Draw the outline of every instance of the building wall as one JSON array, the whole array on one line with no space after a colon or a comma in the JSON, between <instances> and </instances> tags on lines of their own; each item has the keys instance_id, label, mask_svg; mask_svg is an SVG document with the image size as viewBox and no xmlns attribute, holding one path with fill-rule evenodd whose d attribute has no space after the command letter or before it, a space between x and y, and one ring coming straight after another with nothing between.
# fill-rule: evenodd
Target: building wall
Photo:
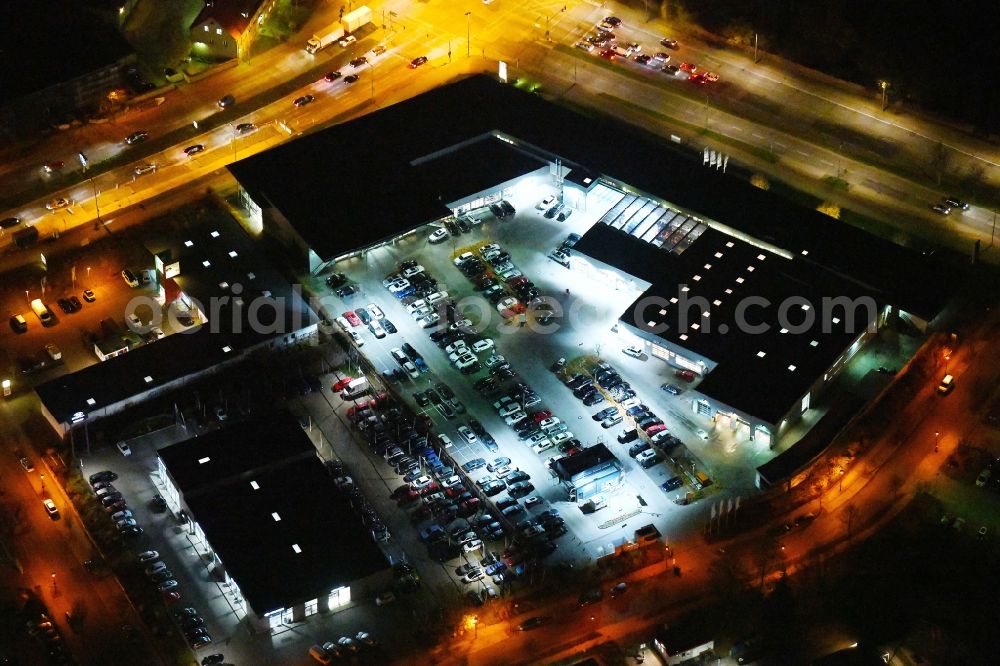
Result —
<instances>
[{"instance_id":1,"label":"building wall","mask_svg":"<svg viewBox=\"0 0 1000 666\"><path fill-rule=\"evenodd\" d=\"M213 18L209 17L201 23L194 25L191 29L190 34L192 42L192 55L201 58L213 60L226 60L237 57L237 40Z\"/></svg>"}]
</instances>

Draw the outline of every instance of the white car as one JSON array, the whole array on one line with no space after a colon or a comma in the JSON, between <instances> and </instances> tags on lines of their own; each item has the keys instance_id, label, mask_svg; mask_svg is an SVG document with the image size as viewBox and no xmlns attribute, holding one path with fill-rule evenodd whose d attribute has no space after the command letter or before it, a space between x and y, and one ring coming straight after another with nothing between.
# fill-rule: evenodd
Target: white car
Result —
<instances>
[{"instance_id":1,"label":"white car","mask_svg":"<svg viewBox=\"0 0 1000 666\"><path fill-rule=\"evenodd\" d=\"M506 358L502 355L498 355L494 353L486 362L487 367L490 368L506 363Z\"/></svg>"},{"instance_id":2,"label":"white car","mask_svg":"<svg viewBox=\"0 0 1000 666\"><path fill-rule=\"evenodd\" d=\"M536 209L541 210L545 210L549 208L556 203L556 197L553 193L547 196L536 205Z\"/></svg>"},{"instance_id":3,"label":"white car","mask_svg":"<svg viewBox=\"0 0 1000 666\"><path fill-rule=\"evenodd\" d=\"M347 319L339 315L335 320L338 325L346 332L351 330L351 326Z\"/></svg>"},{"instance_id":4,"label":"white car","mask_svg":"<svg viewBox=\"0 0 1000 666\"><path fill-rule=\"evenodd\" d=\"M497 304L496 308L498 312L505 316L510 316L515 313L514 309L519 303L517 299L513 297L506 297Z\"/></svg>"},{"instance_id":5,"label":"white car","mask_svg":"<svg viewBox=\"0 0 1000 666\"><path fill-rule=\"evenodd\" d=\"M459 350L467 350L467 343L463 340L459 340L446 346L445 349L446 353L451 354Z\"/></svg>"},{"instance_id":6,"label":"white car","mask_svg":"<svg viewBox=\"0 0 1000 666\"><path fill-rule=\"evenodd\" d=\"M625 355L638 359L641 359L643 356L643 351L641 347L634 345L632 345L627 347L622 350Z\"/></svg>"},{"instance_id":7,"label":"white car","mask_svg":"<svg viewBox=\"0 0 1000 666\"><path fill-rule=\"evenodd\" d=\"M420 324L422 328L428 328L433 326L440 322L440 316L436 313L431 313L420 320Z\"/></svg>"},{"instance_id":8,"label":"white car","mask_svg":"<svg viewBox=\"0 0 1000 666\"><path fill-rule=\"evenodd\" d=\"M452 364L457 363L459 359L468 356L470 352L466 347L460 347L450 354L449 355L449 360Z\"/></svg>"},{"instance_id":9,"label":"white car","mask_svg":"<svg viewBox=\"0 0 1000 666\"><path fill-rule=\"evenodd\" d=\"M352 35L348 35L338 41L338 45L343 48L347 48L351 44L355 43L357 41L355 36Z\"/></svg>"},{"instance_id":10,"label":"white car","mask_svg":"<svg viewBox=\"0 0 1000 666\"><path fill-rule=\"evenodd\" d=\"M55 344L51 343L47 343L45 346L46 351L52 360L56 361L61 360L61 352Z\"/></svg>"},{"instance_id":11,"label":"white car","mask_svg":"<svg viewBox=\"0 0 1000 666\"><path fill-rule=\"evenodd\" d=\"M386 337L386 332L382 326L377 319L372 319L369 323L368 327L370 331L374 334L376 338L380 339Z\"/></svg>"},{"instance_id":12,"label":"white car","mask_svg":"<svg viewBox=\"0 0 1000 666\"><path fill-rule=\"evenodd\" d=\"M474 254L470 252L465 252L460 255L453 260L453 263L457 266L471 259L475 258Z\"/></svg>"},{"instance_id":13,"label":"white car","mask_svg":"<svg viewBox=\"0 0 1000 666\"><path fill-rule=\"evenodd\" d=\"M442 242L449 238L450 234L447 229L443 228L438 228L430 235L428 239L430 243L434 244Z\"/></svg>"},{"instance_id":14,"label":"white car","mask_svg":"<svg viewBox=\"0 0 1000 666\"><path fill-rule=\"evenodd\" d=\"M131 450L128 444L124 441L120 441L116 443L116 447L122 455L126 457L131 455Z\"/></svg>"},{"instance_id":15,"label":"white car","mask_svg":"<svg viewBox=\"0 0 1000 666\"><path fill-rule=\"evenodd\" d=\"M427 303L424 299L420 299L413 302L407 306L407 311L412 315L423 309L427 307Z\"/></svg>"},{"instance_id":16,"label":"white car","mask_svg":"<svg viewBox=\"0 0 1000 666\"><path fill-rule=\"evenodd\" d=\"M501 406L498 411L498 415L503 419L511 414L522 411L521 405L516 402L510 402Z\"/></svg>"},{"instance_id":17,"label":"white car","mask_svg":"<svg viewBox=\"0 0 1000 666\"><path fill-rule=\"evenodd\" d=\"M457 430L460 436L464 438L468 444L475 444L478 440L476 435L467 425L459 426Z\"/></svg>"},{"instance_id":18,"label":"white car","mask_svg":"<svg viewBox=\"0 0 1000 666\"><path fill-rule=\"evenodd\" d=\"M364 341L358 332L352 329L347 331L349 335L356 346L361 347L364 345Z\"/></svg>"},{"instance_id":19,"label":"white car","mask_svg":"<svg viewBox=\"0 0 1000 666\"><path fill-rule=\"evenodd\" d=\"M522 272L515 268L511 268L513 269L506 270L498 274L503 281L508 282L514 278L522 276Z\"/></svg>"},{"instance_id":20,"label":"white car","mask_svg":"<svg viewBox=\"0 0 1000 666\"><path fill-rule=\"evenodd\" d=\"M656 451L652 449L648 449L640 453L636 458L636 462L641 465L645 462L653 458L657 455Z\"/></svg>"},{"instance_id":21,"label":"white car","mask_svg":"<svg viewBox=\"0 0 1000 666\"><path fill-rule=\"evenodd\" d=\"M453 447L453 443L451 439L447 435L443 434L439 434L438 438L443 448L449 448Z\"/></svg>"},{"instance_id":22,"label":"white car","mask_svg":"<svg viewBox=\"0 0 1000 666\"><path fill-rule=\"evenodd\" d=\"M574 434L570 431L564 431L553 436L551 440L553 445L557 445L574 438Z\"/></svg>"},{"instance_id":23,"label":"white car","mask_svg":"<svg viewBox=\"0 0 1000 666\"><path fill-rule=\"evenodd\" d=\"M503 396L493 404L494 409L498 411L502 409L506 405L510 404L514 402L513 398L507 396Z\"/></svg>"},{"instance_id":24,"label":"white car","mask_svg":"<svg viewBox=\"0 0 1000 666\"><path fill-rule=\"evenodd\" d=\"M484 339L476 341L472 346L473 351L476 353L481 353L489 350L494 347L494 341L489 338L484 338Z\"/></svg>"},{"instance_id":25,"label":"white car","mask_svg":"<svg viewBox=\"0 0 1000 666\"><path fill-rule=\"evenodd\" d=\"M114 521L117 521L133 517L133 514L130 510L126 509L112 514L110 518Z\"/></svg>"},{"instance_id":26,"label":"white car","mask_svg":"<svg viewBox=\"0 0 1000 666\"><path fill-rule=\"evenodd\" d=\"M560 250L554 250L549 253L548 257L557 263L563 266L568 268L570 264L569 256L564 252Z\"/></svg>"},{"instance_id":27,"label":"white car","mask_svg":"<svg viewBox=\"0 0 1000 666\"><path fill-rule=\"evenodd\" d=\"M543 431L547 431L553 428L558 425L562 421L557 417L549 417L539 422L539 428Z\"/></svg>"},{"instance_id":28,"label":"white car","mask_svg":"<svg viewBox=\"0 0 1000 666\"><path fill-rule=\"evenodd\" d=\"M133 527L137 526L137 522L132 518L125 518L114 522L116 526L119 530L129 527Z\"/></svg>"},{"instance_id":29,"label":"white car","mask_svg":"<svg viewBox=\"0 0 1000 666\"><path fill-rule=\"evenodd\" d=\"M540 432L533 435L528 441L529 444L534 445L549 441L549 437L544 433Z\"/></svg>"},{"instance_id":30,"label":"white car","mask_svg":"<svg viewBox=\"0 0 1000 666\"><path fill-rule=\"evenodd\" d=\"M405 290L410 287L410 282L405 279L399 279L395 280L388 285L388 290L392 293L397 293Z\"/></svg>"},{"instance_id":31,"label":"white car","mask_svg":"<svg viewBox=\"0 0 1000 666\"><path fill-rule=\"evenodd\" d=\"M422 265L417 265L410 268L405 269L402 274L403 278L408 278L418 274L423 273L425 269Z\"/></svg>"},{"instance_id":32,"label":"white car","mask_svg":"<svg viewBox=\"0 0 1000 666\"><path fill-rule=\"evenodd\" d=\"M429 305L433 305L448 298L449 295L447 291L439 291L429 294L426 298L426 300Z\"/></svg>"},{"instance_id":33,"label":"white car","mask_svg":"<svg viewBox=\"0 0 1000 666\"><path fill-rule=\"evenodd\" d=\"M463 544L463 552L468 553L481 549L484 543L478 538Z\"/></svg>"},{"instance_id":34,"label":"white car","mask_svg":"<svg viewBox=\"0 0 1000 666\"><path fill-rule=\"evenodd\" d=\"M378 320L383 319L385 315L381 308L374 303L371 303L366 306L369 312L373 318Z\"/></svg>"},{"instance_id":35,"label":"white car","mask_svg":"<svg viewBox=\"0 0 1000 666\"><path fill-rule=\"evenodd\" d=\"M462 370L478 362L478 361L474 355L470 353L465 353L457 358L454 362L457 369Z\"/></svg>"},{"instance_id":36,"label":"white car","mask_svg":"<svg viewBox=\"0 0 1000 666\"><path fill-rule=\"evenodd\" d=\"M479 248L479 254L485 258L487 254L492 253L499 253L501 250L501 246L496 243L490 243Z\"/></svg>"},{"instance_id":37,"label":"white car","mask_svg":"<svg viewBox=\"0 0 1000 666\"><path fill-rule=\"evenodd\" d=\"M553 443L549 440L545 440L536 444L532 446L532 450L537 454L544 452L544 451L553 447Z\"/></svg>"},{"instance_id":38,"label":"white car","mask_svg":"<svg viewBox=\"0 0 1000 666\"><path fill-rule=\"evenodd\" d=\"M427 486L433 481L429 476L424 475L417 478L410 484L413 489L418 490Z\"/></svg>"},{"instance_id":39,"label":"white car","mask_svg":"<svg viewBox=\"0 0 1000 666\"><path fill-rule=\"evenodd\" d=\"M415 364L410 361L406 361L402 366L403 370L408 374L410 378L415 380L420 377L420 373Z\"/></svg>"},{"instance_id":40,"label":"white car","mask_svg":"<svg viewBox=\"0 0 1000 666\"><path fill-rule=\"evenodd\" d=\"M527 417L526 412L518 410L507 415L504 419L505 423L509 426L513 426Z\"/></svg>"}]
</instances>

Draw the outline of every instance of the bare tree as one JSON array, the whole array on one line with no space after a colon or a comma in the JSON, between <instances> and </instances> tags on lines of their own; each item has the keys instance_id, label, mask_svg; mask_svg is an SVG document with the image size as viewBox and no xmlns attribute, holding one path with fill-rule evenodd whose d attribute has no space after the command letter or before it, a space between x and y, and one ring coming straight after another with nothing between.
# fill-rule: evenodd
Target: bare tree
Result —
<instances>
[{"instance_id":1,"label":"bare tree","mask_svg":"<svg viewBox=\"0 0 1000 666\"><path fill-rule=\"evenodd\" d=\"M935 177L937 185L941 185L943 175L948 170L950 162L950 157L948 153L948 149L944 146L942 142L937 142L931 149L929 164Z\"/></svg>"}]
</instances>

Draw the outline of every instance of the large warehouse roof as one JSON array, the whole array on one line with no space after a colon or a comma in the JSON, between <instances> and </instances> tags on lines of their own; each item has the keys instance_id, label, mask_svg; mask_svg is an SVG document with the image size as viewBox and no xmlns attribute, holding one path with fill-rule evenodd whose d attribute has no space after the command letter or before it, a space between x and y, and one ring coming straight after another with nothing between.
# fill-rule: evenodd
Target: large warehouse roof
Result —
<instances>
[{"instance_id":1,"label":"large warehouse roof","mask_svg":"<svg viewBox=\"0 0 1000 666\"><path fill-rule=\"evenodd\" d=\"M447 213L444 205L457 194L447 178L452 169L413 169L413 165L422 159L489 135L502 136L506 145L541 156L560 157L573 178L574 170L624 183L743 233L781 248L827 270L848 275L886 301L929 320L934 317L948 299L952 287L927 258L757 188L737 178L699 166L691 157L642 130L608 117L588 117L480 74L446 85L352 121L307 136L229 166L257 203L277 207L321 257L328 260L400 233ZM494 166L488 161L466 161L461 167L479 171L485 180L466 175L470 188L488 180ZM497 184L506 174L491 179Z\"/></svg>"},{"instance_id":2,"label":"large warehouse roof","mask_svg":"<svg viewBox=\"0 0 1000 666\"><path fill-rule=\"evenodd\" d=\"M200 526L249 604L258 615L299 604L387 568L388 563L346 498L335 489L332 480L297 420L287 412L262 417L159 450L159 454Z\"/></svg>"}]
</instances>

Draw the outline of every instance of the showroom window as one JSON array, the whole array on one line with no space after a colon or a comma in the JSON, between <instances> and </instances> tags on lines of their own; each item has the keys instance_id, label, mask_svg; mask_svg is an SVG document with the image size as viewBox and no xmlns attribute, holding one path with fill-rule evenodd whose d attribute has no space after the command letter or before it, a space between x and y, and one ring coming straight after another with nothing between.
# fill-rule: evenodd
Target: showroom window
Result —
<instances>
[{"instance_id":1,"label":"showroom window","mask_svg":"<svg viewBox=\"0 0 1000 666\"><path fill-rule=\"evenodd\" d=\"M350 603L350 588L345 586L335 589L330 593L328 601L328 607L332 610Z\"/></svg>"},{"instance_id":2,"label":"showroom window","mask_svg":"<svg viewBox=\"0 0 1000 666\"><path fill-rule=\"evenodd\" d=\"M314 615L318 612L318 598L310 600L305 603L305 616L308 617Z\"/></svg>"}]
</instances>

